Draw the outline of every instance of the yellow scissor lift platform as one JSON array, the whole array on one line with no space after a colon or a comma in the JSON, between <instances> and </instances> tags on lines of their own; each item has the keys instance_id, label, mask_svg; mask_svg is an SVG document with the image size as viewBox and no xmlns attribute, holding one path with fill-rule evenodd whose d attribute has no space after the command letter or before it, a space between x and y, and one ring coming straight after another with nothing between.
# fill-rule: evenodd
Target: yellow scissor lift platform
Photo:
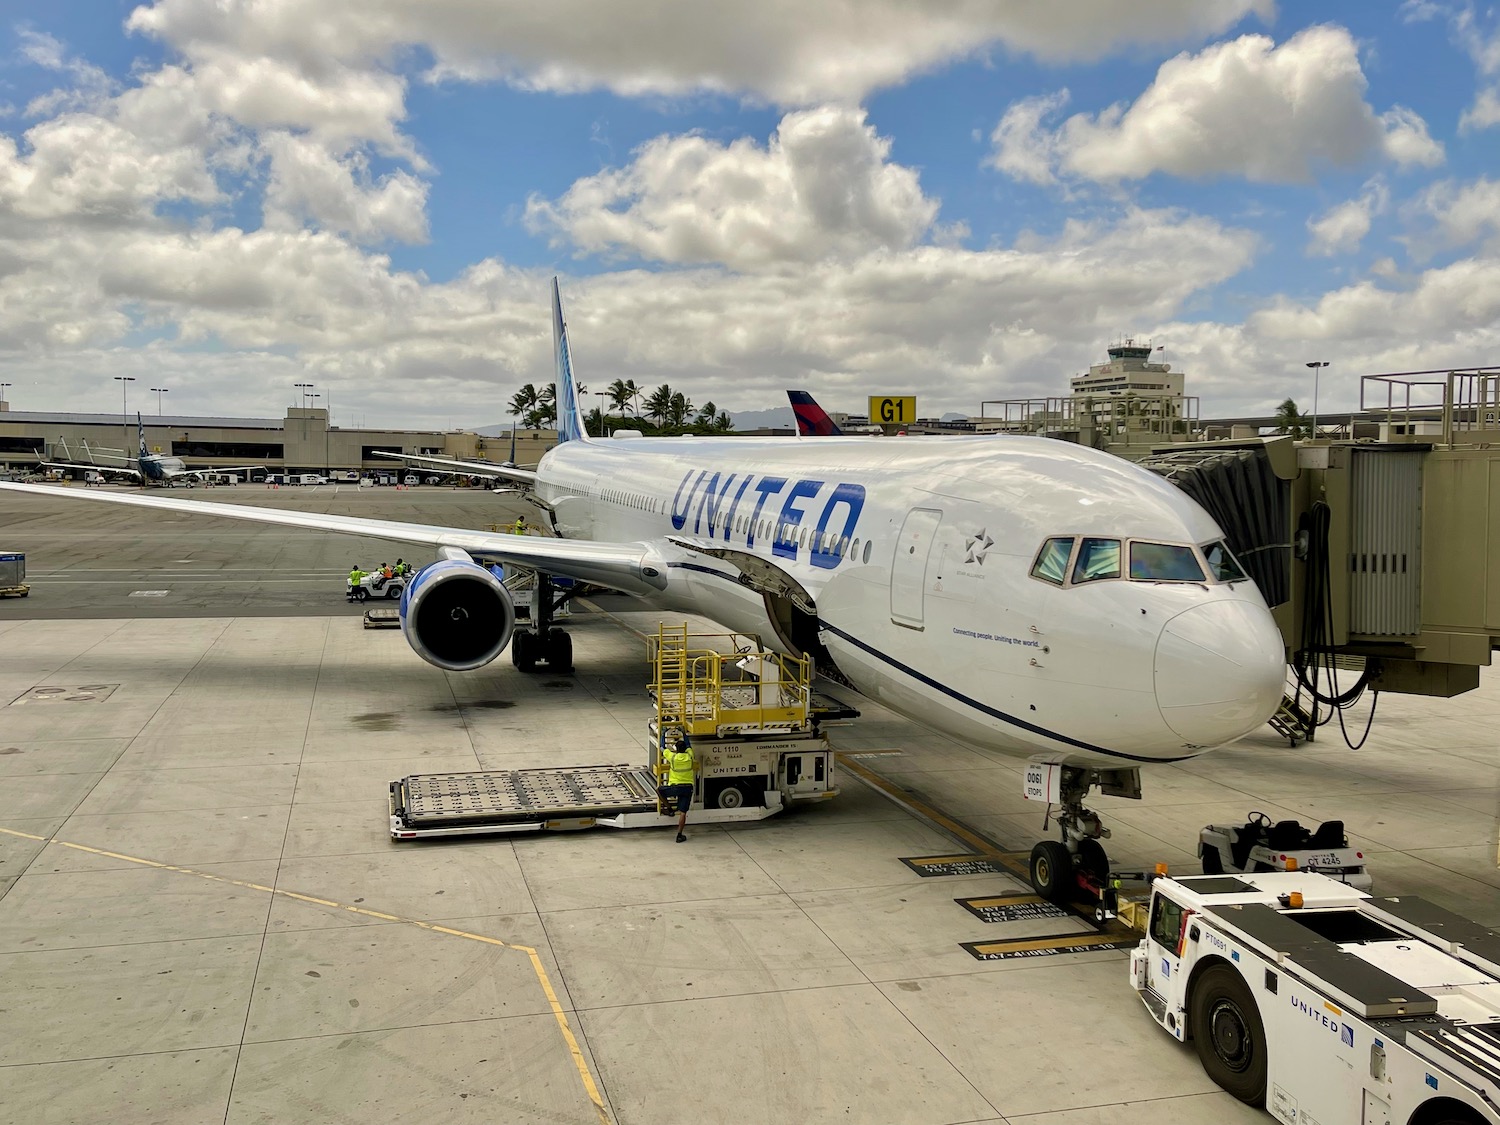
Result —
<instances>
[{"instance_id":1,"label":"yellow scissor lift platform","mask_svg":"<svg viewBox=\"0 0 1500 1125\"><path fill-rule=\"evenodd\" d=\"M772 816L794 802L835 797L834 754L819 726L811 685L811 661L764 650L756 638L738 634L690 634L686 627L663 627L648 643L655 714L648 726L648 761L643 767L629 764L411 775L390 784L390 832L394 839L578 829L597 826L623 828L671 825L656 792L666 773L660 757L664 732L687 731L698 763L697 787L689 815L693 823L750 821ZM851 717L852 711L833 711L831 717Z\"/></svg>"}]
</instances>

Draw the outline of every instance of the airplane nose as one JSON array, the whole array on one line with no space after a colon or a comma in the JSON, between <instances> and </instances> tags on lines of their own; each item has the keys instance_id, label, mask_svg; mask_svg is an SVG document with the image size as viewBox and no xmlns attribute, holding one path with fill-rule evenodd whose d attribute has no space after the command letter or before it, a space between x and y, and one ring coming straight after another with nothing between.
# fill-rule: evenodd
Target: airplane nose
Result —
<instances>
[{"instance_id":1,"label":"airplane nose","mask_svg":"<svg viewBox=\"0 0 1500 1125\"><path fill-rule=\"evenodd\" d=\"M1158 705L1169 728L1192 747L1214 747L1246 734L1272 717L1283 696L1285 679L1285 655L1282 637L1267 609L1252 602L1218 601L1189 609L1166 622L1155 652L1154 681Z\"/></svg>"}]
</instances>

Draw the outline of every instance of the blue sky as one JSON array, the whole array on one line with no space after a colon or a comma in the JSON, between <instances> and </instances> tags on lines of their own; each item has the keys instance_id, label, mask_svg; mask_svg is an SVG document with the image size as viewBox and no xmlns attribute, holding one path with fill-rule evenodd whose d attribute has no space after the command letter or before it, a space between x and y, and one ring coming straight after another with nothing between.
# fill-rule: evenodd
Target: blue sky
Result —
<instances>
[{"instance_id":1,"label":"blue sky","mask_svg":"<svg viewBox=\"0 0 1500 1125\"><path fill-rule=\"evenodd\" d=\"M1207 416L1268 409L1288 394L1307 399L1305 359L1324 358L1323 408L1354 406L1362 373L1500 362L1500 17L1493 8L1449 2L1278 4L1268 0L1153 0L902 4L876 0L786 10L745 0L534 5L382 0L158 0L140 5L101 0L27 12L0 31L0 360L17 409L113 408L117 372L167 382L183 413L275 413L306 380L373 423L492 424L519 383L549 378L546 280L561 274L581 376L598 388L621 376L735 410L778 406L786 386L808 387L832 408L858 409L866 393L916 391L924 413L976 411L979 400L1054 394L1123 334L1162 342Z\"/></svg>"}]
</instances>

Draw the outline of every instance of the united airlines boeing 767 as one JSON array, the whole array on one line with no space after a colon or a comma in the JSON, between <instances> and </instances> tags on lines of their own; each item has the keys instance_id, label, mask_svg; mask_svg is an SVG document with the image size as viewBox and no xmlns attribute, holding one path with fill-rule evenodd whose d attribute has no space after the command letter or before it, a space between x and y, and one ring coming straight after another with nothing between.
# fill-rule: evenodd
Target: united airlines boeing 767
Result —
<instances>
[{"instance_id":1,"label":"united airlines boeing 767","mask_svg":"<svg viewBox=\"0 0 1500 1125\"><path fill-rule=\"evenodd\" d=\"M1030 760L1032 792L1053 804L1063 839L1037 845L1032 878L1044 891L1072 881L1074 864L1102 876L1104 828L1082 802L1091 788L1139 796L1139 766L1187 759L1252 731L1272 716L1283 694L1284 642L1258 589L1245 576L1212 518L1183 492L1143 468L1090 448L1033 437L833 438L587 438L583 428L556 281L552 293L560 442L531 473L508 468L503 475L526 482L560 537L540 538L159 497L0 484L0 488L377 537L435 547L442 560L423 569L402 595L401 620L406 639L424 660L453 672L481 668L510 647L517 667L571 668L571 638L559 629L520 631L508 592L483 564L498 562L614 588L668 612L695 612L790 651L815 651L862 693L919 722L974 745Z\"/></svg>"}]
</instances>

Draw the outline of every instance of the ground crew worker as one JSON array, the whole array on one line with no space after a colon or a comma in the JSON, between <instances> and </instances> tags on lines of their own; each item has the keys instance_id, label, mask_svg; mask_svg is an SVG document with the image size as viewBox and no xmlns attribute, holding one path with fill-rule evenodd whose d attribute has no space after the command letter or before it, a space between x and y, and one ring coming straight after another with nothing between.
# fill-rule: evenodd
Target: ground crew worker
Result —
<instances>
[{"instance_id":1,"label":"ground crew worker","mask_svg":"<svg viewBox=\"0 0 1500 1125\"><path fill-rule=\"evenodd\" d=\"M398 558L394 568L394 574L398 577L404 577L406 573L406 565L403 559Z\"/></svg>"},{"instance_id":2,"label":"ground crew worker","mask_svg":"<svg viewBox=\"0 0 1500 1125\"><path fill-rule=\"evenodd\" d=\"M518 535L525 534L528 529L524 517L518 517L513 526L513 533Z\"/></svg>"},{"instance_id":3,"label":"ground crew worker","mask_svg":"<svg viewBox=\"0 0 1500 1125\"><path fill-rule=\"evenodd\" d=\"M348 600L354 600L362 579L365 577L365 573L357 564L351 567L348 580Z\"/></svg>"},{"instance_id":4,"label":"ground crew worker","mask_svg":"<svg viewBox=\"0 0 1500 1125\"><path fill-rule=\"evenodd\" d=\"M668 770L666 784L659 790L663 800L675 800L678 815L678 831L676 837L677 843L686 842L685 828L687 813L692 800L695 786L696 762L689 737L685 731L678 733L673 741L663 752L663 761ZM664 810L664 815L671 814Z\"/></svg>"}]
</instances>

